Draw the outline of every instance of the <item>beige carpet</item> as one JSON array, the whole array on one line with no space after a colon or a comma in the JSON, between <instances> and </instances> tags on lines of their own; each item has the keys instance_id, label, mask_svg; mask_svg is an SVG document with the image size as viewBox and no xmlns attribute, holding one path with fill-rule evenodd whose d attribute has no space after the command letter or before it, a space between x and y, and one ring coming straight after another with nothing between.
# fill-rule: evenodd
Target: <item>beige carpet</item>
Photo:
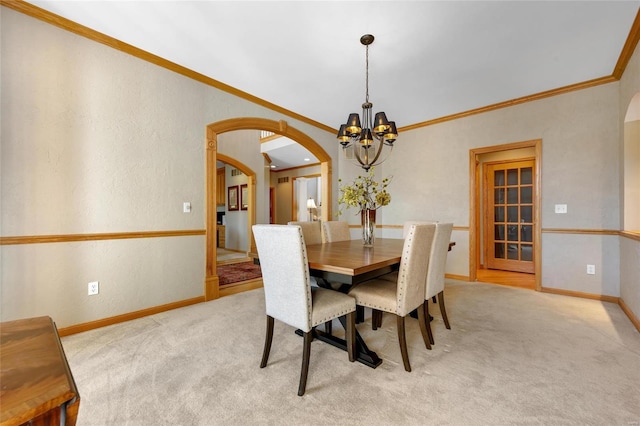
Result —
<instances>
[{"instance_id":1,"label":"beige carpet","mask_svg":"<svg viewBox=\"0 0 640 426\"><path fill-rule=\"evenodd\" d=\"M347 354L322 342L313 341L307 391L303 397L296 396L301 360L302 339L290 328L277 321L269 366L259 369L264 333L264 298L260 289L63 338L63 344L81 395L79 425L389 425L640 425L640 335L617 305L494 285L448 280L445 292L452 330L445 330L437 307L433 304L435 345L431 352L425 349L415 320L408 319L409 355L414 372L408 373L403 369L393 317L385 315L382 330L371 331L369 311L365 322L357 326L368 344L385 360L376 370L347 360ZM336 322L334 332L342 332Z\"/></svg>"}]
</instances>

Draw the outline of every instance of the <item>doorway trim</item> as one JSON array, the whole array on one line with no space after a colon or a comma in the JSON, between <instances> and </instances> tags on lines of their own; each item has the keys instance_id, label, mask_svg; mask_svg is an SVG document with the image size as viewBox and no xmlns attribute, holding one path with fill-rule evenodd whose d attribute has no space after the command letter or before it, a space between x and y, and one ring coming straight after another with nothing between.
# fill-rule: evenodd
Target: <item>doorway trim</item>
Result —
<instances>
[{"instance_id":1,"label":"doorway trim","mask_svg":"<svg viewBox=\"0 0 640 426\"><path fill-rule=\"evenodd\" d=\"M219 298L219 279L216 266L217 252L215 241L217 220L216 210L216 189L217 169L216 165L218 157L229 159L231 158L217 153L217 136L222 133L239 130L266 130L292 139L306 148L320 161L322 185L322 196L329 206L331 205L331 158L323 148L311 138L296 128L289 126L287 122L283 120L278 121L254 117L243 117L219 121L206 126L206 173L205 177L206 197L206 213L205 217L206 247L204 294L206 301ZM256 176L253 172L253 178L249 178L249 208L248 221L249 233L256 220L255 208L256 200ZM322 220L331 220L331 209L322 209ZM256 252L253 238L249 238L251 242L249 251ZM251 172L251 169L236 160L231 159L236 166L241 165ZM243 172L243 168L237 167Z\"/></svg>"},{"instance_id":2,"label":"doorway trim","mask_svg":"<svg viewBox=\"0 0 640 426\"><path fill-rule=\"evenodd\" d=\"M470 216L469 221L470 225L469 238L469 278L472 282L477 280L477 269L480 262L480 236L481 216L482 212L480 208L481 188L479 183L482 178L479 155L523 148L533 147L535 152L535 169L536 176L534 184L535 200L534 216L535 230L533 236L534 248L535 291L541 291L541 254L542 250L541 243L542 226L541 221L541 175L542 143L541 139L532 140L472 149L469 151L470 201Z\"/></svg>"}]
</instances>

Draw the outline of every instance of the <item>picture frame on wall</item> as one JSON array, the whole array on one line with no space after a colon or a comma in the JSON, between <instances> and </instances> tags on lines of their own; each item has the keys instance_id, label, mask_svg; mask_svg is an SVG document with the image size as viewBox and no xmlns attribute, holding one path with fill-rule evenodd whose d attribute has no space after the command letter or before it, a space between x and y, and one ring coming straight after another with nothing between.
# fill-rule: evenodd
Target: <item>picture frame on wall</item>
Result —
<instances>
[{"instance_id":1,"label":"picture frame on wall","mask_svg":"<svg viewBox=\"0 0 640 426\"><path fill-rule=\"evenodd\" d=\"M247 210L248 208L248 186L247 184L244 184L240 185L240 205L241 210Z\"/></svg>"},{"instance_id":2,"label":"picture frame on wall","mask_svg":"<svg viewBox=\"0 0 640 426\"><path fill-rule=\"evenodd\" d=\"M229 186L228 188L227 201L227 207L228 211L235 211L239 210L238 184L234 186Z\"/></svg>"}]
</instances>

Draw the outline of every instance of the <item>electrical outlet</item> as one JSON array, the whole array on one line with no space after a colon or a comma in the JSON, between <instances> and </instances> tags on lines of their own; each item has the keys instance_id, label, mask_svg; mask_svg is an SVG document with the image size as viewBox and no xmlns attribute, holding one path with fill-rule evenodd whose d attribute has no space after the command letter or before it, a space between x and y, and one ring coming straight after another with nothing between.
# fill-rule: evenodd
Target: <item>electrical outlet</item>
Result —
<instances>
[{"instance_id":1,"label":"electrical outlet","mask_svg":"<svg viewBox=\"0 0 640 426\"><path fill-rule=\"evenodd\" d=\"M99 282L97 281L93 282L88 283L88 295L97 295L99 292Z\"/></svg>"},{"instance_id":2,"label":"electrical outlet","mask_svg":"<svg viewBox=\"0 0 640 426\"><path fill-rule=\"evenodd\" d=\"M587 271L586 273L591 275L595 275L595 265L587 264Z\"/></svg>"},{"instance_id":3,"label":"electrical outlet","mask_svg":"<svg viewBox=\"0 0 640 426\"><path fill-rule=\"evenodd\" d=\"M191 211L191 203L189 202L184 202L183 205L183 212L186 213L190 213Z\"/></svg>"},{"instance_id":4,"label":"electrical outlet","mask_svg":"<svg viewBox=\"0 0 640 426\"><path fill-rule=\"evenodd\" d=\"M565 204L556 204L555 207L555 213L560 214L566 214L567 212L567 205Z\"/></svg>"}]
</instances>

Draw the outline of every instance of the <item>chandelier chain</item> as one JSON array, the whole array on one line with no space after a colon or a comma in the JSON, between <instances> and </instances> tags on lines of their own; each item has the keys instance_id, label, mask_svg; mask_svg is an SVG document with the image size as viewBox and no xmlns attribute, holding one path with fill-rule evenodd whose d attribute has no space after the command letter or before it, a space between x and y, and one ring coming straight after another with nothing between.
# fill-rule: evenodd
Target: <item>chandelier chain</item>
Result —
<instances>
[{"instance_id":1,"label":"chandelier chain","mask_svg":"<svg viewBox=\"0 0 640 426\"><path fill-rule=\"evenodd\" d=\"M366 47L366 103L369 103L369 57L368 50L369 46L367 44Z\"/></svg>"}]
</instances>

